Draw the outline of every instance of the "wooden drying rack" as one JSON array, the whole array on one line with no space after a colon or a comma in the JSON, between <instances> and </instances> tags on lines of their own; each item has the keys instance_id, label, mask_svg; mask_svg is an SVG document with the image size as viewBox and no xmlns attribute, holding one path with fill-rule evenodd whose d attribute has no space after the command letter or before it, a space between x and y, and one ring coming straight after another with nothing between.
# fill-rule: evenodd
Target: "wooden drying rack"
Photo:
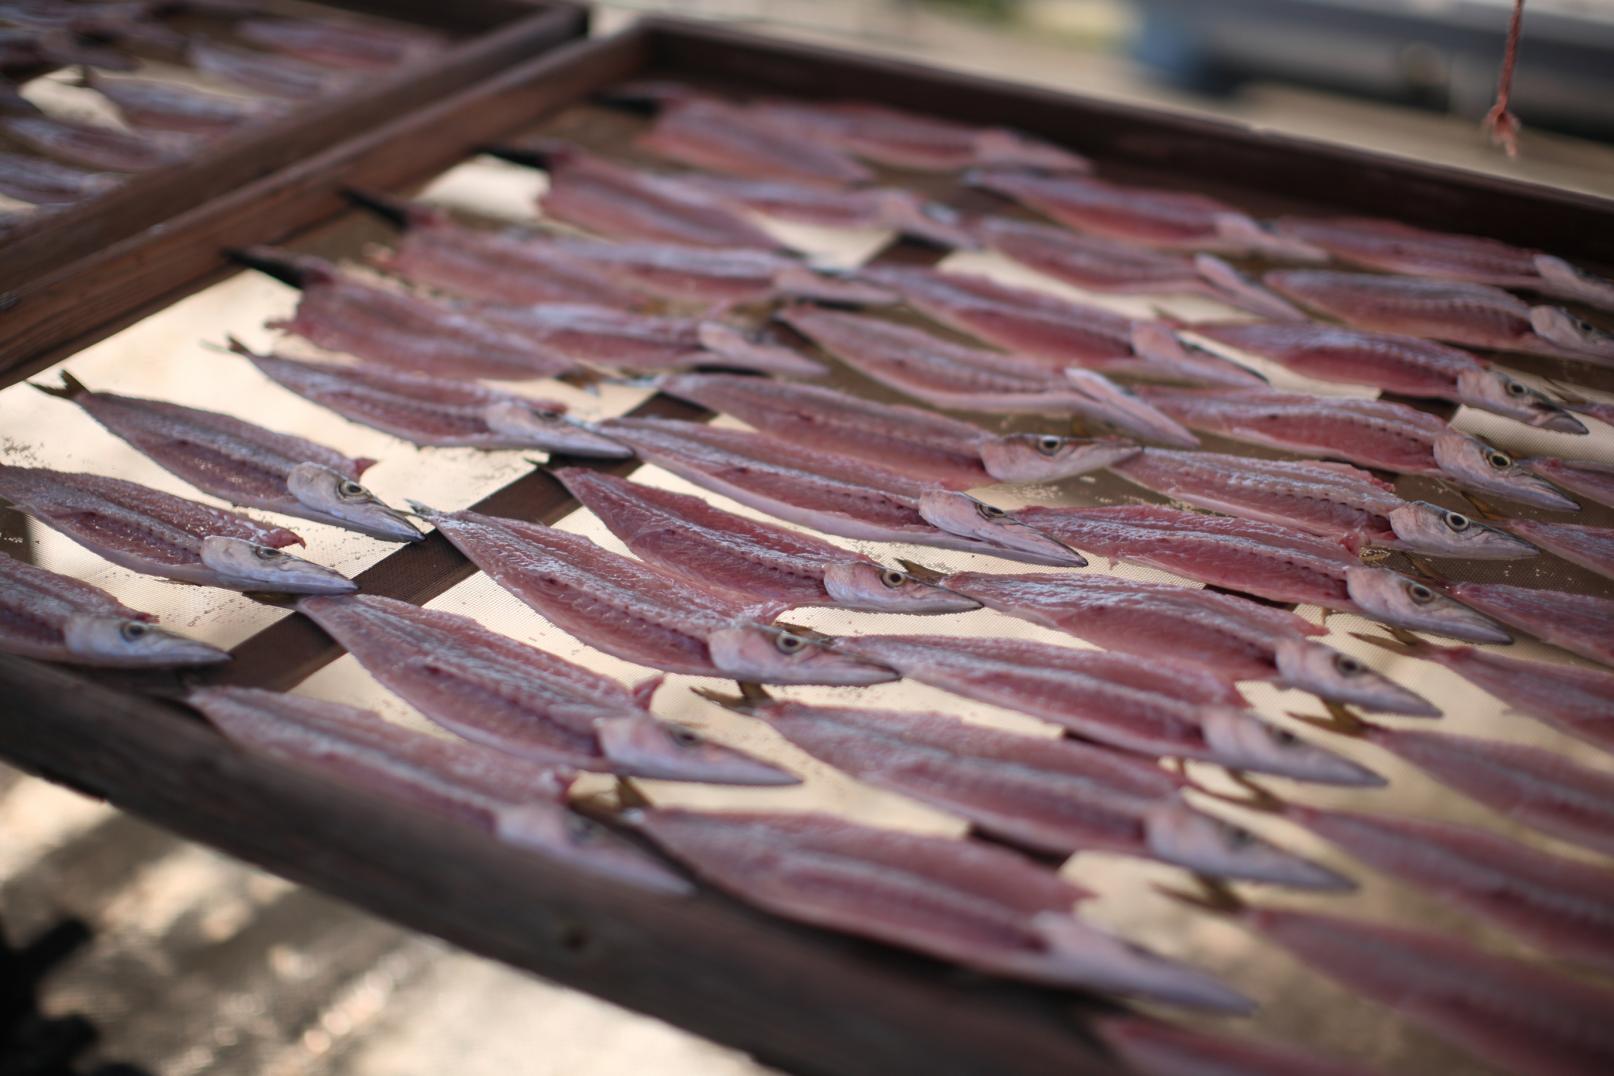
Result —
<instances>
[{"instance_id":1,"label":"wooden drying rack","mask_svg":"<svg viewBox=\"0 0 1614 1076\"><path fill-rule=\"evenodd\" d=\"M1101 1001L990 980L891 949L793 926L707 890L687 901L656 898L560 870L456 824L310 777L275 760L239 752L186 710L165 700L178 680L69 670L0 655L0 755L22 767L416 929L684 1027L796 1073L852 1074L933 1071L962 1074L1103 1072L1110 1067L1087 1030L1088 1018L1109 1010ZM872 100L976 123L1007 123L1091 155L1109 178L1197 187L1257 212L1362 211L1542 246L1596 269L1614 264L1614 203L1257 132L1231 124L1168 115L671 20L648 20L616 37L569 45L178 216L159 234L128 238L75 264L61 297L35 291L0 320L0 386L11 384L234 271L222 250L288 241L349 211L344 187L406 191L493 143L629 77L685 78L771 93ZM287 617L242 643L216 681L286 689L341 654L305 617ZM357 577L364 591L423 603L469 576L473 568L435 534L390 554ZM493 513L551 522L576 507L557 482L534 472L497 491L474 507ZM634 413L698 417L690 405L654 396ZM923 261L935 253L898 242L880 260Z\"/></svg>"}]
</instances>

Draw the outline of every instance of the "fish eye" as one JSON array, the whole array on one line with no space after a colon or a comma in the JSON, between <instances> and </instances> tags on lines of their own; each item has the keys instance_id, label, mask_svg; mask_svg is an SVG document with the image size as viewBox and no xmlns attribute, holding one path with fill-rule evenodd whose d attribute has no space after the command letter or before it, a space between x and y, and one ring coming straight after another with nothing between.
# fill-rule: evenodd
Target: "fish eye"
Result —
<instances>
[{"instance_id":1,"label":"fish eye","mask_svg":"<svg viewBox=\"0 0 1614 1076\"><path fill-rule=\"evenodd\" d=\"M1491 450L1486 455L1486 461L1494 470L1506 470L1514 464L1512 458L1499 450Z\"/></svg>"},{"instance_id":2,"label":"fish eye","mask_svg":"<svg viewBox=\"0 0 1614 1076\"><path fill-rule=\"evenodd\" d=\"M883 584L889 588L898 588L904 585L908 581L908 577L902 572L894 569L889 569L882 572L880 577Z\"/></svg>"},{"instance_id":3,"label":"fish eye","mask_svg":"<svg viewBox=\"0 0 1614 1076\"><path fill-rule=\"evenodd\" d=\"M668 732L670 739L677 745L681 747L694 747L703 743L702 737L693 729L680 725L670 725Z\"/></svg>"},{"instance_id":4,"label":"fish eye","mask_svg":"<svg viewBox=\"0 0 1614 1076\"><path fill-rule=\"evenodd\" d=\"M783 653L790 654L798 652L806 645L805 640L798 636L787 632L781 632L775 636L775 647Z\"/></svg>"},{"instance_id":5,"label":"fish eye","mask_svg":"<svg viewBox=\"0 0 1614 1076\"><path fill-rule=\"evenodd\" d=\"M1053 456L1060 450L1064 442L1062 438L1054 435L1045 435L1037 439L1037 451L1046 456Z\"/></svg>"},{"instance_id":6,"label":"fish eye","mask_svg":"<svg viewBox=\"0 0 1614 1076\"><path fill-rule=\"evenodd\" d=\"M1270 732L1270 739L1275 743L1282 746L1290 746L1298 743L1298 737L1293 733L1285 729L1277 728L1273 728Z\"/></svg>"},{"instance_id":7,"label":"fish eye","mask_svg":"<svg viewBox=\"0 0 1614 1076\"><path fill-rule=\"evenodd\" d=\"M1406 592L1413 601L1418 604L1427 604L1433 601L1436 595L1429 587L1421 583L1413 582L1408 585Z\"/></svg>"},{"instance_id":8,"label":"fish eye","mask_svg":"<svg viewBox=\"0 0 1614 1076\"><path fill-rule=\"evenodd\" d=\"M127 622L120 627L119 634L126 641L135 642L147 635L150 629L147 625L139 622Z\"/></svg>"},{"instance_id":9,"label":"fish eye","mask_svg":"<svg viewBox=\"0 0 1614 1076\"><path fill-rule=\"evenodd\" d=\"M1448 511L1444 517L1444 521L1450 529L1457 532L1461 532L1467 530L1471 524L1470 519L1460 513Z\"/></svg>"},{"instance_id":10,"label":"fish eye","mask_svg":"<svg viewBox=\"0 0 1614 1076\"><path fill-rule=\"evenodd\" d=\"M1525 385L1519 382L1510 380L1505 383L1506 392L1511 396L1520 397L1527 395L1529 391Z\"/></svg>"},{"instance_id":11,"label":"fish eye","mask_svg":"<svg viewBox=\"0 0 1614 1076\"><path fill-rule=\"evenodd\" d=\"M351 479L343 479L337 487L339 495L350 498L365 496L367 492L362 485Z\"/></svg>"},{"instance_id":12,"label":"fish eye","mask_svg":"<svg viewBox=\"0 0 1614 1076\"><path fill-rule=\"evenodd\" d=\"M999 507L981 502L976 502L978 512L983 518L992 519L996 519L1004 517L1007 513Z\"/></svg>"},{"instance_id":13,"label":"fish eye","mask_svg":"<svg viewBox=\"0 0 1614 1076\"><path fill-rule=\"evenodd\" d=\"M1231 827L1227 834L1227 844L1230 849L1236 850L1246 848L1254 842L1255 838L1252 832L1241 827Z\"/></svg>"},{"instance_id":14,"label":"fish eye","mask_svg":"<svg viewBox=\"0 0 1614 1076\"><path fill-rule=\"evenodd\" d=\"M564 820L564 826L569 837L575 841L582 842L591 841L599 835L601 829L593 821L580 815L572 814L567 814Z\"/></svg>"},{"instance_id":15,"label":"fish eye","mask_svg":"<svg viewBox=\"0 0 1614 1076\"><path fill-rule=\"evenodd\" d=\"M1334 658L1333 664L1336 670L1342 674L1349 676L1356 675L1366 671L1366 667L1358 660L1348 655L1340 654Z\"/></svg>"},{"instance_id":16,"label":"fish eye","mask_svg":"<svg viewBox=\"0 0 1614 1076\"><path fill-rule=\"evenodd\" d=\"M270 561L281 559L287 555L276 549L262 546L256 546L253 550L255 557L261 560Z\"/></svg>"},{"instance_id":17,"label":"fish eye","mask_svg":"<svg viewBox=\"0 0 1614 1076\"><path fill-rule=\"evenodd\" d=\"M1574 319L1574 324L1576 328L1583 332L1591 333L1596 331L1595 327L1586 321L1579 319Z\"/></svg>"}]
</instances>

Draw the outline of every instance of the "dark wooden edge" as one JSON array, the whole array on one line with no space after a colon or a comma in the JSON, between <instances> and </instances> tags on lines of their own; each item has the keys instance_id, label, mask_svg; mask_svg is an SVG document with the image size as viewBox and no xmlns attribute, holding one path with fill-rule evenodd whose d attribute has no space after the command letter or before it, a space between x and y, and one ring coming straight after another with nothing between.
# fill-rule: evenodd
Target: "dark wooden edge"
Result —
<instances>
[{"instance_id":1,"label":"dark wooden edge","mask_svg":"<svg viewBox=\"0 0 1614 1076\"><path fill-rule=\"evenodd\" d=\"M519 64L563 42L587 36L588 9L570 0L557 0L540 6L508 0L478 0L454 7L461 14L449 17L439 4L410 2L408 12L389 12L396 18L421 15L428 25L481 25L486 31L460 41L439 57L369 80L362 89L323 101L303 103L281 118L237 139L226 139L179 166L133 177L115 190L88 203L39 217L6 239L0 269L0 307L28 303L38 294L44 274L54 274L124 238L146 232L153 243L163 242L162 224L205 200L238 189L322 149L365 132L486 77L487 73ZM389 5L354 5L383 13Z\"/></svg>"}]
</instances>

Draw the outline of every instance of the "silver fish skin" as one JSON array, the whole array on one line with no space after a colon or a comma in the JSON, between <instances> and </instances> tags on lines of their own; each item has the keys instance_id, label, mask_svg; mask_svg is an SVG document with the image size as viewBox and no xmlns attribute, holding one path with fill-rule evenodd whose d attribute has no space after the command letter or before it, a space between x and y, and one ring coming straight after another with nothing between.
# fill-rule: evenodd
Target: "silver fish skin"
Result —
<instances>
[{"instance_id":1,"label":"silver fish skin","mask_svg":"<svg viewBox=\"0 0 1614 1076\"><path fill-rule=\"evenodd\" d=\"M392 509L356 480L375 461L352 458L306 438L277 433L230 415L154 400L91 390L64 371L62 389L35 384L35 388L78 405L102 426L164 468L204 492L238 506L252 507L322 522L386 540L412 542L424 537L399 511Z\"/></svg>"},{"instance_id":2,"label":"silver fish skin","mask_svg":"<svg viewBox=\"0 0 1614 1076\"><path fill-rule=\"evenodd\" d=\"M1120 1017L1101 1020L1095 1029L1102 1040L1127 1064L1127 1071L1144 1076L1374 1076L1370 1070L1315 1055L1312 1051L1266 1043L1246 1037L1233 1038L1141 1017Z\"/></svg>"},{"instance_id":3,"label":"silver fish skin","mask_svg":"<svg viewBox=\"0 0 1614 1076\"><path fill-rule=\"evenodd\" d=\"M474 824L509 844L539 853L565 867L664 895L683 895L693 891L686 879L639 848L565 806L572 773L476 744L414 732L365 709L301 696L247 688L206 688L194 690L185 700L235 743L342 782Z\"/></svg>"},{"instance_id":4,"label":"silver fish skin","mask_svg":"<svg viewBox=\"0 0 1614 1076\"><path fill-rule=\"evenodd\" d=\"M345 647L377 680L443 727L474 742L543 764L668 779L744 785L795 784L795 776L742 752L709 741L691 729L658 721L646 710L655 684L633 692L614 680L487 629L469 619L371 595L346 598L316 598L300 600L297 608Z\"/></svg>"},{"instance_id":5,"label":"silver fish skin","mask_svg":"<svg viewBox=\"0 0 1614 1076\"><path fill-rule=\"evenodd\" d=\"M78 665L126 668L167 668L216 664L229 660L228 652L154 626L151 615L128 608L98 587L8 556L0 556L0 651L37 659Z\"/></svg>"},{"instance_id":6,"label":"silver fish skin","mask_svg":"<svg viewBox=\"0 0 1614 1076\"><path fill-rule=\"evenodd\" d=\"M1013 852L981 843L860 826L832 816L811 814L711 813L661 808L635 811L628 820L707 881L733 895L786 918L903 947L994 974L1067 988L1109 990L1212 1011L1248 1012L1251 1003L1208 975L1172 962L1085 925L1070 914L1071 905L1085 894Z\"/></svg>"},{"instance_id":7,"label":"silver fish skin","mask_svg":"<svg viewBox=\"0 0 1614 1076\"><path fill-rule=\"evenodd\" d=\"M249 591L316 594L351 593L357 585L334 570L284 553L281 547L303 542L291 531L262 524L246 516L175 496L132 482L79 473L0 465L0 498L100 556L131 571L197 584Z\"/></svg>"},{"instance_id":8,"label":"silver fish skin","mask_svg":"<svg viewBox=\"0 0 1614 1076\"><path fill-rule=\"evenodd\" d=\"M1463 487L1536 507L1557 511L1579 511L1579 504L1533 472L1528 461L1520 461L1492 445L1455 430L1449 430L1435 439L1432 445L1433 454L1442 474Z\"/></svg>"}]
</instances>

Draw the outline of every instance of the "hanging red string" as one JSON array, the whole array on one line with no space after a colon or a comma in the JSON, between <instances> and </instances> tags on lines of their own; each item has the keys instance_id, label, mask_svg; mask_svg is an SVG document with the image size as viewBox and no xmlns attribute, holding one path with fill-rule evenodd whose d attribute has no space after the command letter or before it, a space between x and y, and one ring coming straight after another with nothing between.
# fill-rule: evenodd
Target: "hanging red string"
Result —
<instances>
[{"instance_id":1,"label":"hanging red string","mask_svg":"<svg viewBox=\"0 0 1614 1076\"><path fill-rule=\"evenodd\" d=\"M1518 155L1518 139L1521 123L1508 107L1522 24L1524 0L1515 0L1504 57L1499 76L1496 101L1482 123L1482 129L1488 133L1493 143L1501 146L1510 159Z\"/></svg>"}]
</instances>

